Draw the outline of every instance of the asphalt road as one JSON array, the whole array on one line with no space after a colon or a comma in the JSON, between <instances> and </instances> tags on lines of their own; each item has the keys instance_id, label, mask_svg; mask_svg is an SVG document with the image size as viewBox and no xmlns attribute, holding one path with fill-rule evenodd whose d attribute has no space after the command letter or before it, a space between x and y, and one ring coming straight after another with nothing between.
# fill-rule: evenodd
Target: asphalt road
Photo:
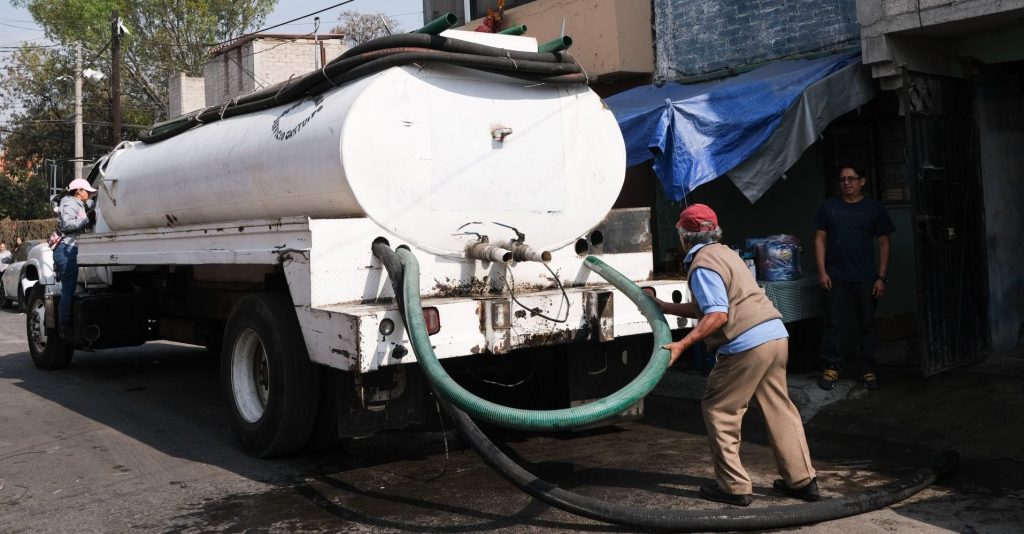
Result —
<instances>
[{"instance_id":1,"label":"asphalt road","mask_svg":"<svg viewBox=\"0 0 1024 534\"><path fill-rule=\"evenodd\" d=\"M96 353L77 352L70 369L48 373L34 369L24 340L24 315L3 309L0 313L0 532L442 532L620 532L629 530L577 517L531 499L494 473L450 431L393 432L353 441L333 449L284 460L261 460L248 457L235 446L219 397L216 359L203 349L163 343ZM878 395L861 406L835 406L816 415L807 428L821 487L827 497L847 496L891 480L924 463L941 447L958 444L968 451L958 472L895 507L795 530L839 533L912 532L1022 532L1024 528L1024 452L970 445L972 438L949 427L947 436L905 432L913 424L886 409L886 417L871 418L872 402L898 403ZM543 478L588 496L660 509L715 509L721 506L700 500L695 489L712 474L697 402L651 396L644 419L589 432L554 436L504 435L503 439L525 465ZM755 507L796 504L772 494L773 462L758 414L747 417L743 455L755 484ZM1004 392L1022 397L1019 381ZM928 387L914 393L920 401ZM885 393L899 397L894 387Z\"/></svg>"}]
</instances>

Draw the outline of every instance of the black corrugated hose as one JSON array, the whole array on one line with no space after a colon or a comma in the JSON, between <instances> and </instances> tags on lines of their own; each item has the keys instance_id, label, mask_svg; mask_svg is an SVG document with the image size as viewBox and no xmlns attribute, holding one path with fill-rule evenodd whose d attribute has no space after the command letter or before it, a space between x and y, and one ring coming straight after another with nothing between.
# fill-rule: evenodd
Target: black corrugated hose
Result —
<instances>
[{"instance_id":1,"label":"black corrugated hose","mask_svg":"<svg viewBox=\"0 0 1024 534\"><path fill-rule=\"evenodd\" d=\"M435 390L435 395L455 422L463 436L484 461L515 486L542 502L577 515L609 523L647 530L668 531L729 531L783 528L822 522L860 514L897 503L917 493L954 469L959 461L959 454L954 451L946 451L931 465L917 470L908 476L861 494L835 499L785 506L704 510L652 509L607 502L577 494L560 488L531 474L512 460L486 436L466 413L447 402ZM385 266L392 281L403 279L401 272L390 270L400 268L399 258L385 242L374 241L373 252ZM396 295L400 295L401 288L395 287Z\"/></svg>"},{"instance_id":2,"label":"black corrugated hose","mask_svg":"<svg viewBox=\"0 0 1024 534\"><path fill-rule=\"evenodd\" d=\"M201 125L231 117L263 110L324 93L341 85L395 66L424 62L431 62L455 65L512 76L537 83L573 84L587 82L586 75L572 56L562 53L538 53L513 51L439 36L420 34L402 34L379 38L355 47L326 64L322 69L262 90L235 98L219 106L214 106L155 126L139 139L146 143L157 143Z\"/></svg>"}]
</instances>

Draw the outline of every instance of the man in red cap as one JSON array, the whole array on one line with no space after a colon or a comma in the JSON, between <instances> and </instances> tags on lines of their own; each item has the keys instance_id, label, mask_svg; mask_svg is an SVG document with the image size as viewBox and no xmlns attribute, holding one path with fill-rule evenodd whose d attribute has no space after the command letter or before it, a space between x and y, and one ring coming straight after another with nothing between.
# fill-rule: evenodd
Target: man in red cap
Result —
<instances>
[{"instance_id":1,"label":"man in red cap","mask_svg":"<svg viewBox=\"0 0 1024 534\"><path fill-rule=\"evenodd\" d=\"M692 298L690 302L677 304L658 301L664 313L696 318L698 324L684 338L663 347L671 351L670 366L690 346L703 340L711 351L716 352L716 364L709 376L702 404L702 410L709 438L717 482L700 486L700 494L706 499L745 507L751 503L752 483L740 460L741 422L751 399L756 397L766 420L771 444L782 479L774 480L773 487L779 493L809 501L819 500L820 496L799 412L788 397L786 366L788 358L788 334L781 320L781 315L766 296L739 255L721 242L722 232L715 212L704 204L693 204L682 211L677 226L682 246L687 255L684 261Z\"/></svg>"}]
</instances>

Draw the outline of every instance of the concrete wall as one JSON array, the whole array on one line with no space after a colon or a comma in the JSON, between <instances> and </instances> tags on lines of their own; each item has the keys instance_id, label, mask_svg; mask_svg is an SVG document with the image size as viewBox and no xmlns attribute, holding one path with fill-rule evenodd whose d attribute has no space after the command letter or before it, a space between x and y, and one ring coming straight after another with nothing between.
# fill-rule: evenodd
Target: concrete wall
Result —
<instances>
[{"instance_id":1,"label":"concrete wall","mask_svg":"<svg viewBox=\"0 0 1024 534\"><path fill-rule=\"evenodd\" d=\"M315 42L313 38L263 37L228 49L213 57L204 67L206 105L216 105L236 96L267 87L286 80L293 76L307 73L323 65L320 58L325 57L328 62L347 50L341 39L328 39ZM317 51L323 49L322 55Z\"/></svg>"},{"instance_id":2,"label":"concrete wall","mask_svg":"<svg viewBox=\"0 0 1024 534\"><path fill-rule=\"evenodd\" d=\"M861 26L861 40L864 62L872 67L873 76L879 79L883 89L895 89L901 86L900 67L916 71L949 76L964 76L970 73L963 68L965 57L973 57L984 62L1024 60L1024 43L1019 23L1024 16L1024 0L856 0L857 19Z\"/></svg>"},{"instance_id":3,"label":"concrete wall","mask_svg":"<svg viewBox=\"0 0 1024 534\"><path fill-rule=\"evenodd\" d=\"M213 57L204 67L205 93L205 101L207 105L217 105L239 95L252 91L257 88L256 79L252 74L253 70L253 40L245 44L229 49Z\"/></svg>"},{"instance_id":4,"label":"concrete wall","mask_svg":"<svg viewBox=\"0 0 1024 534\"><path fill-rule=\"evenodd\" d=\"M181 72L177 76L171 77L168 84L168 118L174 118L205 107L205 94L204 77L190 77Z\"/></svg>"},{"instance_id":5,"label":"concrete wall","mask_svg":"<svg viewBox=\"0 0 1024 534\"><path fill-rule=\"evenodd\" d=\"M338 39L315 42L311 39L299 40L286 40L269 38L253 41L253 72L259 87L266 87L286 80L293 75L305 74L323 66L320 58L325 57L328 62L344 52L347 48ZM323 56L319 52L321 46L324 50Z\"/></svg>"},{"instance_id":6,"label":"concrete wall","mask_svg":"<svg viewBox=\"0 0 1024 534\"><path fill-rule=\"evenodd\" d=\"M769 2L754 0L654 0L656 64L656 78L663 80L674 80L746 64L766 61L803 52L830 48L839 43L850 44L859 37L860 30L856 20L854 0L792 0L785 2Z\"/></svg>"},{"instance_id":7,"label":"concrete wall","mask_svg":"<svg viewBox=\"0 0 1024 534\"><path fill-rule=\"evenodd\" d=\"M1020 186L1024 180L1024 159L1021 155L1024 147L1024 61L997 67L988 67L976 85L976 109L980 133L981 161L985 211L989 285L989 320L994 351L1007 351L1024 342L1024 278L1021 274L1024 244L1024 189Z\"/></svg>"}]
</instances>

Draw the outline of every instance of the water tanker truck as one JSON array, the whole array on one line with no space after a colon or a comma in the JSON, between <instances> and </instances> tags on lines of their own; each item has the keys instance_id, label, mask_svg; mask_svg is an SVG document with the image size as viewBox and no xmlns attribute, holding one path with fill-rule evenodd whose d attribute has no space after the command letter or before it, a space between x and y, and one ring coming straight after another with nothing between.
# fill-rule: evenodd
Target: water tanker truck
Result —
<instances>
[{"instance_id":1,"label":"water tanker truck","mask_svg":"<svg viewBox=\"0 0 1024 534\"><path fill-rule=\"evenodd\" d=\"M418 263L419 304L426 343L446 370L469 390L523 406L572 406L607 395L630 381L651 357L651 327L642 312L586 264L587 256L599 257L629 280L653 288L662 299L686 294L684 281L652 281L651 233L646 209L611 210L624 181L625 152L617 123L570 55L537 52L536 41L523 37L448 31L443 36L420 34L388 37L351 49L321 70L157 126L139 141L123 142L96 164L89 178L97 190L95 227L78 239L80 274L73 304L73 337L60 338L57 317L61 282L41 268L27 305L27 332L32 360L43 370L67 367L75 350L91 351L165 340L205 346L221 358L221 388L229 409L231 426L243 448L258 456L284 455L301 449L315 436L352 437L417 423L436 413L387 269L372 249L376 244L398 249Z\"/></svg>"}]
</instances>

